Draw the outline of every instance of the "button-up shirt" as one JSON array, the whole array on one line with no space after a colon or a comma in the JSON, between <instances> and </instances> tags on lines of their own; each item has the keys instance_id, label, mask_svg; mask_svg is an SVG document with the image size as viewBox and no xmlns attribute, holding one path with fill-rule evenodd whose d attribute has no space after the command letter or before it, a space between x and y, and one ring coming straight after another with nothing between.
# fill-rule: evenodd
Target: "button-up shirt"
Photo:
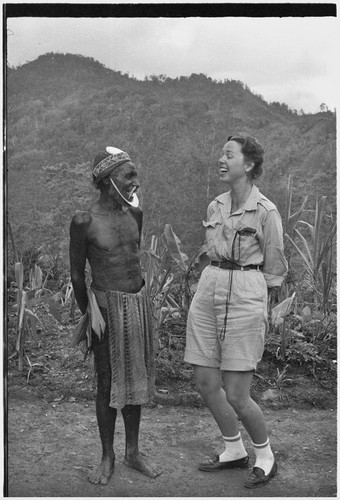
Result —
<instances>
[{"instance_id":1,"label":"button-up shirt","mask_svg":"<svg viewBox=\"0 0 340 500\"><path fill-rule=\"evenodd\" d=\"M287 273L288 267L284 254L282 221L279 213L275 205L260 193L259 189L253 184L250 195L242 207L231 214L231 195L229 191L218 196L209 204L207 212L207 222L203 221L203 224L206 228L206 243L207 255L209 259L218 261L231 260L242 266L253 264L263 266L262 271L268 287L273 287L281 285Z\"/></svg>"}]
</instances>

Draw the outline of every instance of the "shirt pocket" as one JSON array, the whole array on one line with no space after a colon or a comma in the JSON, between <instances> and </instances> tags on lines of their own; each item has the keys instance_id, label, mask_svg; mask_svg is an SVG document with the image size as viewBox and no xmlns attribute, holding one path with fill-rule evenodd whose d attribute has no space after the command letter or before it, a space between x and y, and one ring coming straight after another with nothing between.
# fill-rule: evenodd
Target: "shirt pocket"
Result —
<instances>
[{"instance_id":1,"label":"shirt pocket","mask_svg":"<svg viewBox=\"0 0 340 500\"><path fill-rule=\"evenodd\" d=\"M233 259L242 265L252 264L255 262L250 262L249 259L259 248L259 244L257 230L255 227L251 226L237 225L235 228L235 232L233 242L233 250L232 248Z\"/></svg>"}]
</instances>

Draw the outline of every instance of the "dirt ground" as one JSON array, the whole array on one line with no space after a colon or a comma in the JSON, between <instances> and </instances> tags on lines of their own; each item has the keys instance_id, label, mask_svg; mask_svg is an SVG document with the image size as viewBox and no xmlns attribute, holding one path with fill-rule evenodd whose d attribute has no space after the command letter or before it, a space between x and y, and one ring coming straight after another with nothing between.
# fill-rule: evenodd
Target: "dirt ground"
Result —
<instances>
[{"instance_id":1,"label":"dirt ground","mask_svg":"<svg viewBox=\"0 0 340 500\"><path fill-rule=\"evenodd\" d=\"M264 487L256 490L247 490L242 486L248 471L240 470L205 473L197 470L197 464L202 457L222 450L220 435L207 409L161 405L144 408L141 426L140 446L142 451L163 467L163 472L157 479L151 479L122 464L124 449L124 429L121 414L117 420L115 445L116 459L115 471L108 486L97 486L87 482L87 473L100 459L100 447L94 405L86 401L64 401L49 403L25 394L25 390L17 390L9 398L9 468L8 495L14 497L182 497L336 497L336 416L333 410L264 410L279 468L278 476ZM241 428L246 446L249 450L252 464L254 459L248 436Z\"/></svg>"},{"instance_id":2,"label":"dirt ground","mask_svg":"<svg viewBox=\"0 0 340 500\"><path fill-rule=\"evenodd\" d=\"M151 479L122 464L124 452L124 428L121 414L117 418L115 442L116 464L114 473L108 486L93 485L87 481L87 472L100 461L101 450L95 414L95 382L88 361L84 362L79 349L70 349L68 345L72 327L56 326L47 317L37 345L33 345L29 338L25 345L33 368L28 377L28 364L23 372L17 371L17 359L12 355L14 338L9 337L8 396L7 410L8 438L8 496L15 497L239 497L337 497L336 396L334 390L327 390L301 376L295 376L293 385L283 392L281 399L261 402L270 434L271 443L277 459L279 470L275 479L261 489L248 490L243 487L244 479L251 469L206 473L196 470L200 459L223 450L221 436L209 412L199 399L193 388L187 368L182 366L182 381L165 377L162 368L167 368L164 363L159 364L159 382L154 403L143 408L140 437L140 450L162 467L163 472L157 479ZM260 371L255 394L257 398L268 388L268 374ZM249 452L252 466L255 460L248 436L240 424L245 445ZM172 347L172 368L181 354Z\"/></svg>"}]
</instances>

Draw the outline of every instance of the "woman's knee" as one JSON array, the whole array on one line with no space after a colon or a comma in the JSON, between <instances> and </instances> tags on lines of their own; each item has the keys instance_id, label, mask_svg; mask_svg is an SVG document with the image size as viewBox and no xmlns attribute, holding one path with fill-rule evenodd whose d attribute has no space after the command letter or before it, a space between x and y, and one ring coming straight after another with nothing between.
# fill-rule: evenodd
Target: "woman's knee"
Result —
<instances>
[{"instance_id":1,"label":"woman's knee","mask_svg":"<svg viewBox=\"0 0 340 500\"><path fill-rule=\"evenodd\" d=\"M221 379L220 375L218 371L213 369L205 369L201 367L196 368L198 369L194 369L194 374L196 386L201 395L205 396L211 394L220 390L221 388Z\"/></svg>"},{"instance_id":2,"label":"woman's knee","mask_svg":"<svg viewBox=\"0 0 340 500\"><path fill-rule=\"evenodd\" d=\"M247 411L247 409L251 404L252 400L250 396L250 388L252 377L252 372L224 372L223 377L224 385L226 393L227 400L237 413L244 411Z\"/></svg>"},{"instance_id":3,"label":"woman's knee","mask_svg":"<svg viewBox=\"0 0 340 500\"><path fill-rule=\"evenodd\" d=\"M236 392L231 391L227 391L226 393L228 402L233 408L236 412L237 413L241 413L246 410L249 405L250 400L250 396L247 396L241 395Z\"/></svg>"}]
</instances>

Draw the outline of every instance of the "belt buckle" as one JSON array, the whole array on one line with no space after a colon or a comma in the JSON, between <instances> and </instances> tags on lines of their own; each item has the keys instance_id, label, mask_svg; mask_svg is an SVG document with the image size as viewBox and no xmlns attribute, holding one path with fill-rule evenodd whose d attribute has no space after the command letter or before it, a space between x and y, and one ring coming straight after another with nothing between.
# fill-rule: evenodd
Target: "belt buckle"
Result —
<instances>
[{"instance_id":1,"label":"belt buckle","mask_svg":"<svg viewBox=\"0 0 340 500\"><path fill-rule=\"evenodd\" d=\"M221 268L222 262L223 261L218 261L218 267Z\"/></svg>"},{"instance_id":2,"label":"belt buckle","mask_svg":"<svg viewBox=\"0 0 340 500\"><path fill-rule=\"evenodd\" d=\"M240 266L240 270L243 271L244 271L244 267L242 266Z\"/></svg>"}]
</instances>

